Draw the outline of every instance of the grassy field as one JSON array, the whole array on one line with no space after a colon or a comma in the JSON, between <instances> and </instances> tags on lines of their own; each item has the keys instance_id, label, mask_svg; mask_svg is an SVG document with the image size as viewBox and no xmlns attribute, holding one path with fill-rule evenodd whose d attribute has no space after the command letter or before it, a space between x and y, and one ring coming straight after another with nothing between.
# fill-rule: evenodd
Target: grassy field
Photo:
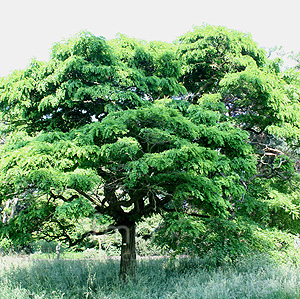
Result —
<instances>
[{"instance_id":1,"label":"grassy field","mask_svg":"<svg viewBox=\"0 0 300 299\"><path fill-rule=\"evenodd\" d=\"M217 268L209 267L203 261L183 259L172 262L166 259L152 260L139 260L137 281L130 281L126 284L119 281L118 275L119 265L117 260L109 260L105 261L93 260L39 260L30 258L6 257L0 258L0 299L59 298L72 298L76 299L87 298L115 299L120 298L193 298L217 299L228 298L289 298L293 299L300 298L300 269L292 265L276 265L268 259L261 256L256 256L249 259L240 261L236 264Z\"/></svg>"}]
</instances>

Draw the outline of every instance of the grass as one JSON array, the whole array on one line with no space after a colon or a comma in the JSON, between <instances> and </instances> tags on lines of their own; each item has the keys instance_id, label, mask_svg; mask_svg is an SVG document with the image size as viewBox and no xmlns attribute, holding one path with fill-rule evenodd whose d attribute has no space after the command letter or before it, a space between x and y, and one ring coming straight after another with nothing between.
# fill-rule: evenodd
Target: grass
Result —
<instances>
[{"instance_id":1,"label":"grass","mask_svg":"<svg viewBox=\"0 0 300 299\"><path fill-rule=\"evenodd\" d=\"M240 261L236 264L217 268L210 267L201 260L183 259L171 262L167 259L153 260L140 260L138 264L138 273L136 281L129 281L126 285L118 279L119 262L115 260L100 261L96 260L42 260L8 257L0 259L0 298L12 299L69 298L79 299L102 298L100 299L135 298L151 299L158 298L188 298L207 299L214 298L219 299L226 298L289 298L293 299L300 298L300 268L292 265L276 265L266 257L256 256L249 259Z\"/></svg>"}]
</instances>

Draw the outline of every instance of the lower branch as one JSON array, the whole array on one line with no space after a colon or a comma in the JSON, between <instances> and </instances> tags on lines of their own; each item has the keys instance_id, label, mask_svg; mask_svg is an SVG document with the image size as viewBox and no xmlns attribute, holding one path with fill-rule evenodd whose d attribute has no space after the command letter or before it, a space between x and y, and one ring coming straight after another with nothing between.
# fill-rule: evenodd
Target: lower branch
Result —
<instances>
[{"instance_id":1,"label":"lower branch","mask_svg":"<svg viewBox=\"0 0 300 299\"><path fill-rule=\"evenodd\" d=\"M85 233L78 239L77 239L74 241L70 241L69 243L70 247L76 245L84 240L86 237L91 236L99 236L103 235L116 231L118 228L116 226L112 225L111 224L108 228L102 231L96 231L92 230Z\"/></svg>"},{"instance_id":2,"label":"lower branch","mask_svg":"<svg viewBox=\"0 0 300 299\"><path fill-rule=\"evenodd\" d=\"M207 218L205 219L212 218L208 215L204 215L196 213L188 213L184 212L186 215L191 216L202 218ZM178 210L165 207L162 207L162 211L163 210L167 212L178 212L176 211Z\"/></svg>"}]
</instances>

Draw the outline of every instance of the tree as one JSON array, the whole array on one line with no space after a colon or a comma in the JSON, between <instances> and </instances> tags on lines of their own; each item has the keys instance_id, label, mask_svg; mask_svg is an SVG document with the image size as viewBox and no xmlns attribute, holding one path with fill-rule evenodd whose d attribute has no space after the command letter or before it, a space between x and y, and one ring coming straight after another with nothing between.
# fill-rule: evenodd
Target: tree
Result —
<instances>
[{"instance_id":1,"label":"tree","mask_svg":"<svg viewBox=\"0 0 300 299\"><path fill-rule=\"evenodd\" d=\"M146 43L122 35L109 42L87 33L82 33L66 42L54 45L51 59L48 63L33 62L30 67L3 79L0 85L0 101L3 142L1 146L0 179L1 202L18 201L16 213L2 221L1 230L5 236L25 244L34 238L59 239L75 246L91 235L99 235L117 230L122 237L120 274L124 278L135 273L135 229L137 222L154 213L161 213L166 221L161 225L162 241L181 253L191 248L198 253L207 253L214 245L221 252L225 247L231 250L236 245L235 253L253 241L253 226L267 230L271 227L288 230L295 229L299 223L297 214L300 209L295 191L290 185L297 186L297 174L294 167L297 153L294 147L298 147L299 76L294 72L281 73L275 62L270 62L249 36L221 27L204 26L184 35L174 44L156 42ZM101 225L109 223L108 227L102 230Z\"/></svg>"},{"instance_id":2,"label":"tree","mask_svg":"<svg viewBox=\"0 0 300 299\"><path fill-rule=\"evenodd\" d=\"M78 234L75 229L79 218L99 219L99 214L109 216L112 224L105 232L117 229L122 234L121 276L133 275L135 271L135 225L142 217L163 211L181 210L201 218L226 215L231 208L232 200L236 200L243 191L243 186L237 184L241 178L249 176L254 170L254 161L251 155L251 149L245 142L249 136L227 123L218 123L218 112L212 112L203 119L199 117L204 112L199 107L191 106L184 117L177 109L165 107L173 101L167 100L152 104L156 96L169 95L170 89L162 88L156 93L162 81L165 86L169 82L180 91L184 90L176 80L180 73L167 59L172 52L163 53L163 46L156 58L142 48L137 48L132 61L120 61L103 39L84 34L63 44L56 45L53 49L52 59L47 64L33 63L28 69L4 79L1 94L2 118L6 125L6 141L1 150L1 197L4 202L16 197L23 208L18 214L3 225L3 231L10 237L26 242L34 235L50 239L60 238L73 245L83 240L87 235L102 235L103 231L86 230ZM155 74L156 85L149 84ZM173 80L168 81L168 73ZM175 94L176 88L171 92Z\"/></svg>"}]
</instances>

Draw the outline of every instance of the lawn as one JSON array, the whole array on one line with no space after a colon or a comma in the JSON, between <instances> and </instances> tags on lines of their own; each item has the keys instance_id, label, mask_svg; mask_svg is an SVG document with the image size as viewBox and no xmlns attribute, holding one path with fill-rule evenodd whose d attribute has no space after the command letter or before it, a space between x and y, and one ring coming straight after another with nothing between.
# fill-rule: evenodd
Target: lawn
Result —
<instances>
[{"instance_id":1,"label":"lawn","mask_svg":"<svg viewBox=\"0 0 300 299\"><path fill-rule=\"evenodd\" d=\"M138 273L136 281L129 281L126 285L118 279L119 262L115 260L101 261L97 259L75 260L40 260L27 257L0 257L1 266L0 271L0 299L55 298L72 298L76 299L87 298L115 299L120 298L179 298L203 298L207 299L214 298L218 299L227 298L289 298L293 299L300 298L300 268L290 264L283 264L277 265L266 257L256 256L249 259L243 259L233 265L226 265L222 267L213 267L208 263L201 260L184 258L172 261L165 259L144 259L138 261Z\"/></svg>"}]
</instances>

